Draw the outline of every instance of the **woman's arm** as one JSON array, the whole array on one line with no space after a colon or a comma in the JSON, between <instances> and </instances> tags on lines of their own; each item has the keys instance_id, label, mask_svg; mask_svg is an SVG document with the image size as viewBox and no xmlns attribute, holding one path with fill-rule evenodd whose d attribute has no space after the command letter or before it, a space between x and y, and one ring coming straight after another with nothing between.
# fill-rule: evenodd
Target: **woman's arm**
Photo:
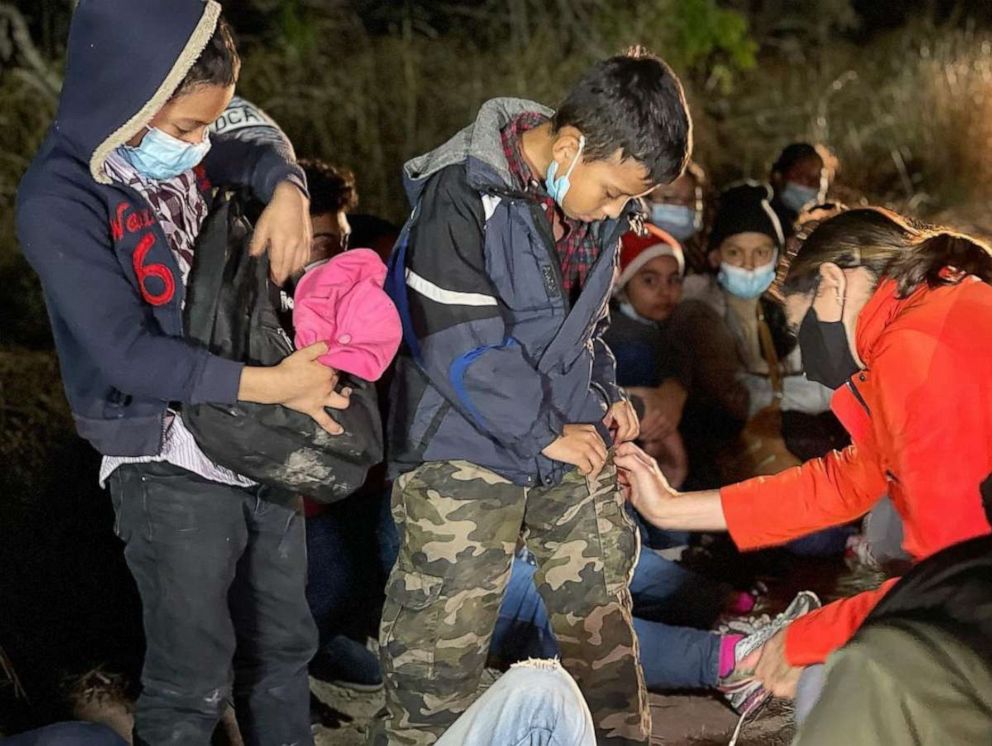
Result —
<instances>
[{"instance_id":1,"label":"woman's arm","mask_svg":"<svg viewBox=\"0 0 992 746\"><path fill-rule=\"evenodd\" d=\"M679 493L671 488L655 460L631 443L626 443L616 447L614 463L621 470L632 504L645 519L656 526L671 530L696 531L725 531L727 527L719 492L715 490L686 493Z\"/></svg>"},{"instance_id":2,"label":"woman's arm","mask_svg":"<svg viewBox=\"0 0 992 746\"><path fill-rule=\"evenodd\" d=\"M746 550L782 544L820 529L845 523L863 515L886 490L885 474L875 459L859 453L854 446L784 471L774 476L751 479L719 490L682 494L671 489L653 460L634 445L625 444L617 448L615 460L629 486L632 504L653 524L665 529L705 531L728 530L739 549Z\"/></svg>"}]
</instances>

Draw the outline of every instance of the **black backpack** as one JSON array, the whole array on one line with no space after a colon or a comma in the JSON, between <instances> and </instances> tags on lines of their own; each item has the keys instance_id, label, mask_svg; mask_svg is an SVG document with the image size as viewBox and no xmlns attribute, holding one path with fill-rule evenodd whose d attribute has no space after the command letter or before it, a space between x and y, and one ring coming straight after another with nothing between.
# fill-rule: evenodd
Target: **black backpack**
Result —
<instances>
[{"instance_id":1,"label":"black backpack","mask_svg":"<svg viewBox=\"0 0 992 746\"><path fill-rule=\"evenodd\" d=\"M348 409L327 411L344 429L343 435L331 436L309 416L279 405L266 405L239 401L235 405L189 404L182 407L182 418L205 454L216 463L257 482L295 492L325 504L343 499L361 487L369 469L383 459L382 426L374 384L342 373L340 385L353 388ZM184 321L187 338L201 344L218 356L256 366L273 366L295 350L279 319L279 289L269 281L268 256L250 257L249 246L253 228L248 216L258 209L243 192L220 191L216 197L199 233L187 288Z\"/></svg>"}]
</instances>

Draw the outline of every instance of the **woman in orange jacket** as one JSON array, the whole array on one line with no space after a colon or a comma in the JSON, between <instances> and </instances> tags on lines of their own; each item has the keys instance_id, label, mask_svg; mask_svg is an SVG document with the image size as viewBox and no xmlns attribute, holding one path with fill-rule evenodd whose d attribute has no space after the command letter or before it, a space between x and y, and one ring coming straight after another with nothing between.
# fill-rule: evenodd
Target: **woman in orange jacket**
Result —
<instances>
[{"instance_id":1,"label":"woman in orange jacket","mask_svg":"<svg viewBox=\"0 0 992 746\"><path fill-rule=\"evenodd\" d=\"M894 213L874 208L847 211L818 225L794 257L781 287L789 324L797 332L806 375L836 390L830 406L852 436L852 446L770 477L760 477L718 490L681 494L671 489L653 461L630 443L617 448L616 464L623 470L634 505L645 519L666 530L728 531L738 547L745 550L781 544L820 529L849 522L865 514L884 493L890 495L905 524L904 548L916 561L954 544L992 531L992 251L982 243L961 234L915 227ZM790 623L744 663L755 664L755 677L774 695L794 697L803 668L821 662L849 640L895 579L877 589L829 604Z\"/></svg>"}]
</instances>

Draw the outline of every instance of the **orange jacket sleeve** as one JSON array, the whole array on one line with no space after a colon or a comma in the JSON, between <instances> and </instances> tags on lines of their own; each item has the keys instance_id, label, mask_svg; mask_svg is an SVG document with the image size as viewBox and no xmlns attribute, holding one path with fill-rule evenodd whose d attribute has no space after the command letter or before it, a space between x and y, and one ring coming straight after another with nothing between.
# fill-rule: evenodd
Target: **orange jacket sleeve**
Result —
<instances>
[{"instance_id":1,"label":"orange jacket sleeve","mask_svg":"<svg viewBox=\"0 0 992 746\"><path fill-rule=\"evenodd\" d=\"M723 488L719 493L729 533L739 549L746 550L778 545L821 529L849 522L865 514L885 494L886 482L884 473L873 454L852 445L842 451L835 451L773 476L759 477Z\"/></svg>"},{"instance_id":2,"label":"orange jacket sleeve","mask_svg":"<svg viewBox=\"0 0 992 746\"><path fill-rule=\"evenodd\" d=\"M785 650L786 658L791 666L805 666L824 662L832 652L847 643L876 605L898 579L894 578L883 583L878 589L864 592L852 597L833 602L790 623L786 631Z\"/></svg>"}]
</instances>

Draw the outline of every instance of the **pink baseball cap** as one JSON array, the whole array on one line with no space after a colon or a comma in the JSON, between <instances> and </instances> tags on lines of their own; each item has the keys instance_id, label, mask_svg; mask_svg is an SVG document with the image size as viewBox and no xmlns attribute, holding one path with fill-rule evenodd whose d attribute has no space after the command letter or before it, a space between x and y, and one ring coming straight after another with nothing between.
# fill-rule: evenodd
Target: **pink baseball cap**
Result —
<instances>
[{"instance_id":1,"label":"pink baseball cap","mask_svg":"<svg viewBox=\"0 0 992 746\"><path fill-rule=\"evenodd\" d=\"M383 288L388 268L372 249L359 248L344 252L304 273L295 290L293 317L296 347L301 348L324 340L330 349L319 359L323 364L370 381L378 380L396 355L402 336L401 322L397 310Z\"/></svg>"}]
</instances>

